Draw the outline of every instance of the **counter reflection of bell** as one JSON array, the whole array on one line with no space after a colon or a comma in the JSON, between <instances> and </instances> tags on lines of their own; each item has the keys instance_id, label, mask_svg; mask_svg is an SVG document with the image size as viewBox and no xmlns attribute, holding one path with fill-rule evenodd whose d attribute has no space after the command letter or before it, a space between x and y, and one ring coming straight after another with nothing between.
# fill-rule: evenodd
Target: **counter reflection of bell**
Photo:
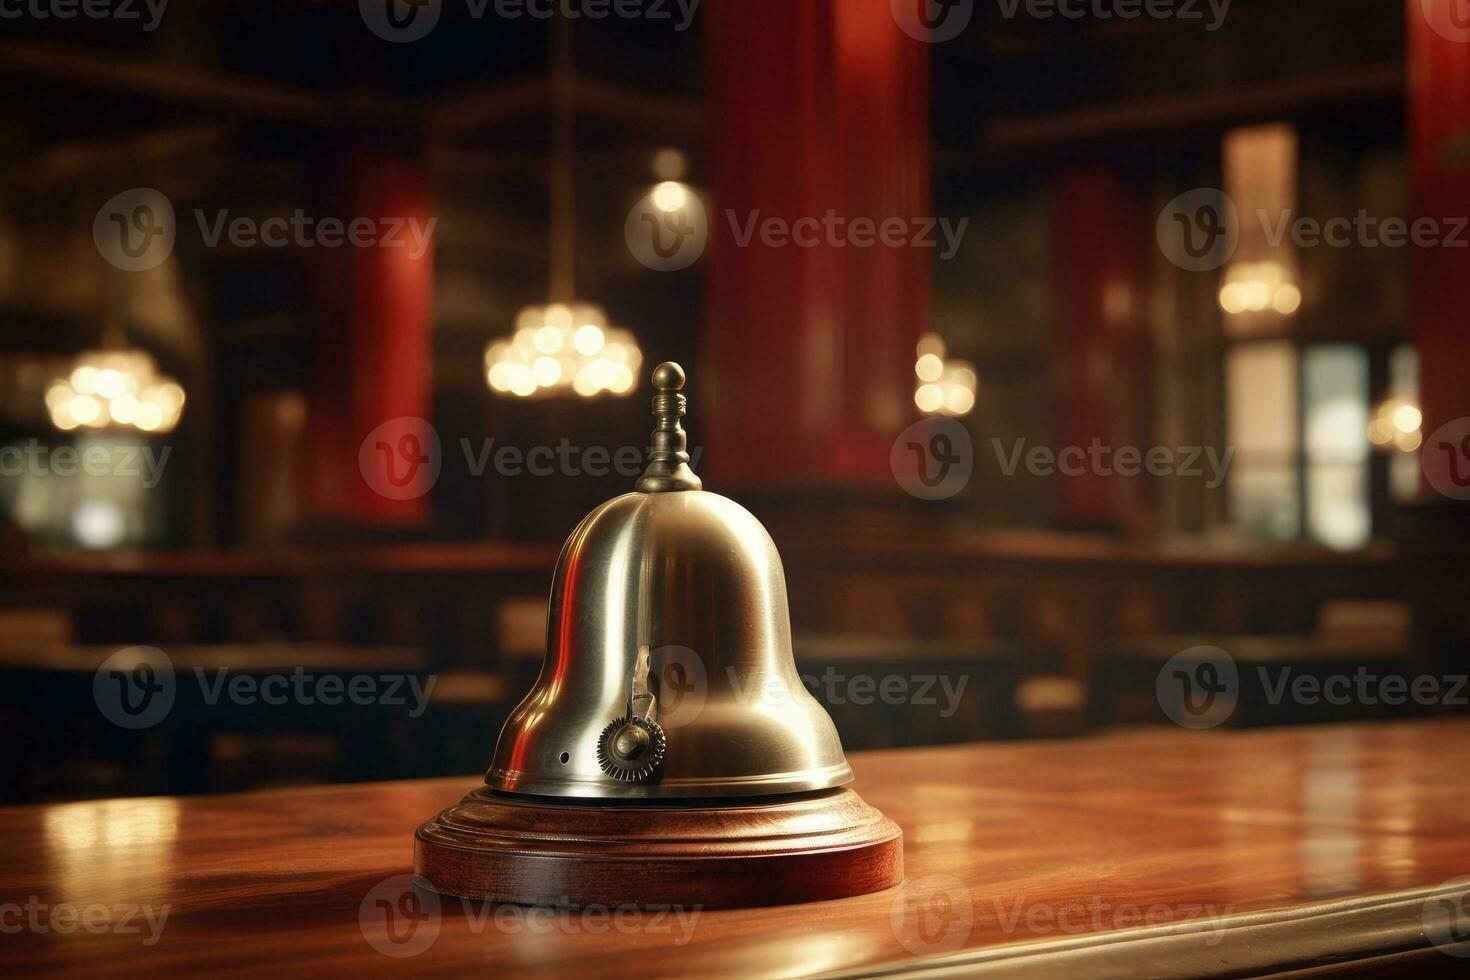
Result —
<instances>
[{"instance_id":1,"label":"counter reflection of bell","mask_svg":"<svg viewBox=\"0 0 1470 980\"><path fill-rule=\"evenodd\" d=\"M783 567L771 538L751 513L727 498L706 491L692 470L680 419L685 415L684 374L678 364L664 363L653 374L656 425L645 471L632 492L606 502L586 517L566 541L553 576L544 667L533 689L510 716L502 732L483 786L418 829L415 868L426 887L452 895L536 904L590 905L667 904L743 906L833 898L881 890L902 880L901 834L896 826L842 785L854 778L831 720L802 684L794 664Z\"/></svg>"}]
</instances>

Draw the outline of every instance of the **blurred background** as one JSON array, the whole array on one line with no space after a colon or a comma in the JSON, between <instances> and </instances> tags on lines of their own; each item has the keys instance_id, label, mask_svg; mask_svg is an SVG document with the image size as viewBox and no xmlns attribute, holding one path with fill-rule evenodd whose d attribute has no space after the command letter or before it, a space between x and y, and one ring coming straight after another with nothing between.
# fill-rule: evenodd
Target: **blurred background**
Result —
<instances>
[{"instance_id":1,"label":"blurred background","mask_svg":"<svg viewBox=\"0 0 1470 980\"><path fill-rule=\"evenodd\" d=\"M737 498L768 525L785 560L798 662L852 749L990 739L1082 736L1119 725L1273 725L1464 711L1470 496L1470 16L1461 0L1351 0L1039 3L1034 0L555 0L217 0L172 4L30 1L4 7L0 50L0 721L10 802L464 773L484 768L500 724L540 669L550 575L561 543L588 509L632 486L650 427L648 372L665 359L689 370L687 427L706 488ZM1441 679L1436 698L1281 696L1274 679L1366 672L1373 678ZM1166 681L1178 669L1229 696L1233 711L1203 720Z\"/></svg>"}]
</instances>

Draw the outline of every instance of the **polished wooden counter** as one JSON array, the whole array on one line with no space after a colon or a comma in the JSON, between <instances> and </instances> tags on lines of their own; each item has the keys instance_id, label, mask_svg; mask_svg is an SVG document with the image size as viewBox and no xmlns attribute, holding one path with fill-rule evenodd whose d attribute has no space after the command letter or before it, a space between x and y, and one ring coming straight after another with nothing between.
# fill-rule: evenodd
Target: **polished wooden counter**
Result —
<instances>
[{"instance_id":1,"label":"polished wooden counter","mask_svg":"<svg viewBox=\"0 0 1470 980\"><path fill-rule=\"evenodd\" d=\"M1470 964L1449 939L1470 935L1470 823L1470 721L1420 722L1243 732L1153 729L1073 741L975 745L854 755L858 791L903 826L908 880L892 891L839 901L738 911L482 908L405 892L414 828L476 783L469 778L279 791L225 797L124 799L0 810L0 971L13 975L42 968L80 974L337 976L461 971L466 975L655 976L955 973L1014 976L1197 976L1342 969L1462 975Z\"/></svg>"}]
</instances>

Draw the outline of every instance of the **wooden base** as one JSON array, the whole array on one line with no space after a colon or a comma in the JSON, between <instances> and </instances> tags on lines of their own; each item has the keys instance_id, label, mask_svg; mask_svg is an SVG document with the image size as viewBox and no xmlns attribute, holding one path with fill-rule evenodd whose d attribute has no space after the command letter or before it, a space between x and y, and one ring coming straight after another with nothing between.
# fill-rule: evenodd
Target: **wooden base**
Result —
<instances>
[{"instance_id":1,"label":"wooden base","mask_svg":"<svg viewBox=\"0 0 1470 980\"><path fill-rule=\"evenodd\" d=\"M584 805L499 794L482 786L420 827L415 836L415 871L426 888L452 896L536 905L621 907L671 905L733 908L835 899L882 890L903 880L902 835L897 825L845 788L759 802L747 801L708 806L634 805Z\"/></svg>"}]
</instances>

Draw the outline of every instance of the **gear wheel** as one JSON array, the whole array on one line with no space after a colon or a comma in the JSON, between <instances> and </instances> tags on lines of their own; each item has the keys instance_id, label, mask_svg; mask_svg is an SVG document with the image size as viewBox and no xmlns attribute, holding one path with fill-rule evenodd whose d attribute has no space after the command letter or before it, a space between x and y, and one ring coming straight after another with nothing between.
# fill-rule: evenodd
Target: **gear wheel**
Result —
<instances>
[{"instance_id":1,"label":"gear wheel","mask_svg":"<svg viewBox=\"0 0 1470 980\"><path fill-rule=\"evenodd\" d=\"M647 779L660 764L664 756L666 741L663 729L655 722L634 716L625 716L610 723L602 732L598 741L597 755L600 767L612 778L622 781L635 782Z\"/></svg>"}]
</instances>

